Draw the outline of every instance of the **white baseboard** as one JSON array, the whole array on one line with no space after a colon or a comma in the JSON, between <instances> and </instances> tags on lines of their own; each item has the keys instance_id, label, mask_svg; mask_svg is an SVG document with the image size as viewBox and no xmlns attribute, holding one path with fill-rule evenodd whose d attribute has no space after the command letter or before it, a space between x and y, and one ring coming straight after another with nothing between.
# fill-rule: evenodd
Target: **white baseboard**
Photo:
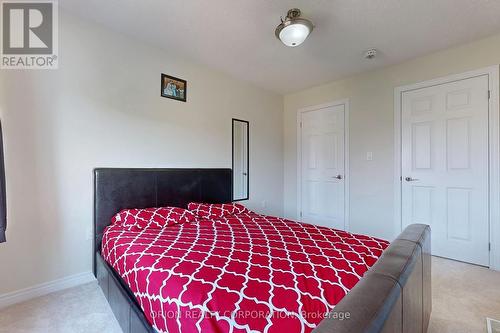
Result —
<instances>
[{"instance_id":1,"label":"white baseboard","mask_svg":"<svg viewBox=\"0 0 500 333\"><path fill-rule=\"evenodd\" d=\"M83 284L92 282L96 280L92 272L85 272L44 283L27 288L0 295L0 309L18 303L54 292L77 286Z\"/></svg>"}]
</instances>

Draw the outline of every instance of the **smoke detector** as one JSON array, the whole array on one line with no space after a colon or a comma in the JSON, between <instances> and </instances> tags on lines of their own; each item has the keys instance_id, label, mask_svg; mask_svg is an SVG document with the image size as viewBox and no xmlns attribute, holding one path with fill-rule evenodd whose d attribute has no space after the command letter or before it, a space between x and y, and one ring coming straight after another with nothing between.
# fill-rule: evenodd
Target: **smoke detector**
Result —
<instances>
[{"instance_id":1,"label":"smoke detector","mask_svg":"<svg viewBox=\"0 0 500 333\"><path fill-rule=\"evenodd\" d=\"M375 58L377 54L377 50L375 48L371 48L373 49L370 49L366 51L365 50L364 57L367 59L373 59Z\"/></svg>"}]
</instances>

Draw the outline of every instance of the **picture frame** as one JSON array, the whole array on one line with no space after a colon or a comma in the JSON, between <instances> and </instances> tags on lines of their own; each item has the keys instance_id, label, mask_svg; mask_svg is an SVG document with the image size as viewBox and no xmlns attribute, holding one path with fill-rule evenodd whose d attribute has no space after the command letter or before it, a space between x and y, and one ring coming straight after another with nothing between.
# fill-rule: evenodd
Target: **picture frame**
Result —
<instances>
[{"instance_id":1,"label":"picture frame","mask_svg":"<svg viewBox=\"0 0 500 333\"><path fill-rule=\"evenodd\" d=\"M163 97L185 102L187 101L187 81L179 78L162 73L161 76L161 97Z\"/></svg>"}]
</instances>

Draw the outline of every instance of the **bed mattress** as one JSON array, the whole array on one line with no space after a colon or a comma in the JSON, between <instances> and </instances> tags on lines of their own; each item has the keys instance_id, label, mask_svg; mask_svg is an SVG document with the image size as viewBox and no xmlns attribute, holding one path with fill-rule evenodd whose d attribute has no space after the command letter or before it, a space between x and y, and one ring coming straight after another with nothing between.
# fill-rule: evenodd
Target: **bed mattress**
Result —
<instances>
[{"instance_id":1,"label":"bed mattress","mask_svg":"<svg viewBox=\"0 0 500 333\"><path fill-rule=\"evenodd\" d=\"M122 278L132 291L150 324L159 332L288 332L310 332L356 284L377 260L389 243L375 238L254 213L244 213L226 217L208 220L204 219L157 229L132 230L118 225L110 225L104 232L101 251L103 257Z\"/></svg>"}]
</instances>

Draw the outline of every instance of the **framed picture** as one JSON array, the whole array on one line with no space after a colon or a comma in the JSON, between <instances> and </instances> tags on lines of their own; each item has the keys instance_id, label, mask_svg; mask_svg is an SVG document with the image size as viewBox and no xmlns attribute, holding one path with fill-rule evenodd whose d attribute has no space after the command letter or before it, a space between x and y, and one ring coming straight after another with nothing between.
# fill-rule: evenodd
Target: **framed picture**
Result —
<instances>
[{"instance_id":1,"label":"framed picture","mask_svg":"<svg viewBox=\"0 0 500 333\"><path fill-rule=\"evenodd\" d=\"M162 73L161 76L161 96L164 97L186 102L187 85L187 81L182 79L167 75Z\"/></svg>"}]
</instances>

